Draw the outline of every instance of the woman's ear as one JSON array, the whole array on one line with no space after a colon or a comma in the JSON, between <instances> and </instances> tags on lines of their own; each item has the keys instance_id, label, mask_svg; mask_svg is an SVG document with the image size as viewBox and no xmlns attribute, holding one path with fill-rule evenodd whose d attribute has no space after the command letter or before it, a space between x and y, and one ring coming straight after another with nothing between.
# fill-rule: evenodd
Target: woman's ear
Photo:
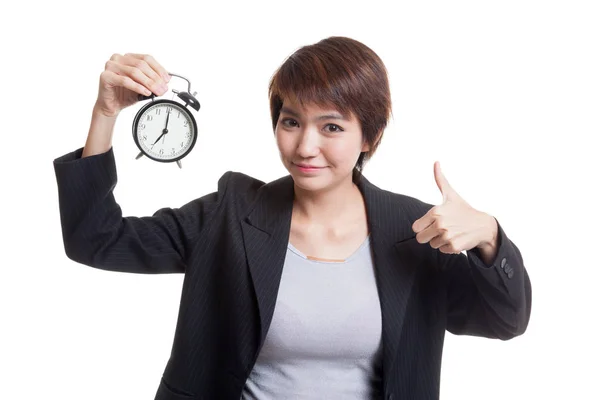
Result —
<instances>
[{"instance_id":1,"label":"woman's ear","mask_svg":"<svg viewBox=\"0 0 600 400\"><path fill-rule=\"evenodd\" d=\"M361 147L361 152L368 152L370 151L370 147L369 143L365 141L363 144L362 149Z\"/></svg>"}]
</instances>

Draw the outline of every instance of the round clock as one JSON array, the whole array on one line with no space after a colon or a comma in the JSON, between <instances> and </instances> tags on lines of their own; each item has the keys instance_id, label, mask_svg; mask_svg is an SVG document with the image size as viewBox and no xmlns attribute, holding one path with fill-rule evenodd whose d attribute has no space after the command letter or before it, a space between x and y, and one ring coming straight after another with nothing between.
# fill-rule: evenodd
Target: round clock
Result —
<instances>
[{"instance_id":1,"label":"round clock","mask_svg":"<svg viewBox=\"0 0 600 400\"><path fill-rule=\"evenodd\" d=\"M195 97L196 93L173 91L183 103L167 99L155 100L155 95L147 96L139 95L138 100L152 99L152 101L141 108L137 113L134 119L132 128L134 140L140 151L136 159L145 156L152 160L166 163L175 162L182 169L181 159L190 153L196 143L197 135L197 124L193 115L187 107L189 106L197 111L201 108ZM179 75L168 73L173 76L177 76L188 81L188 90L190 90L190 81Z\"/></svg>"}]
</instances>

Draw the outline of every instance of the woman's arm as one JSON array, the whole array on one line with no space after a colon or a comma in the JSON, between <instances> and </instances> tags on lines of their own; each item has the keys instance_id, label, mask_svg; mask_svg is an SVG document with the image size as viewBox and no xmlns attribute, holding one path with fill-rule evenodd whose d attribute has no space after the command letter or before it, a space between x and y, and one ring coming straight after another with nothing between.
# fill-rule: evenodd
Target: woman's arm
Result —
<instances>
[{"instance_id":1,"label":"woman's arm","mask_svg":"<svg viewBox=\"0 0 600 400\"><path fill-rule=\"evenodd\" d=\"M477 247L467 251L467 257L463 254L449 254L438 252L439 261L442 266L447 293L447 331L459 335L472 335L507 340L524 333L528 325L531 311L532 292L530 280L520 252L516 245L511 241L498 222L498 245L496 257L490 265L485 264Z\"/></svg>"},{"instance_id":2,"label":"woman's arm","mask_svg":"<svg viewBox=\"0 0 600 400\"><path fill-rule=\"evenodd\" d=\"M114 271L138 273L169 273L184 272L192 245L201 239L201 231L218 207L226 191L226 186L230 173L228 172L219 179L218 191L194 200L179 208L162 208L151 216L141 217L123 217L121 209L114 197L113 192L117 182L117 174L112 145L108 151L82 158L83 147L53 160L57 180L62 233L65 251L68 257L77 262L97 268Z\"/></svg>"}]
</instances>

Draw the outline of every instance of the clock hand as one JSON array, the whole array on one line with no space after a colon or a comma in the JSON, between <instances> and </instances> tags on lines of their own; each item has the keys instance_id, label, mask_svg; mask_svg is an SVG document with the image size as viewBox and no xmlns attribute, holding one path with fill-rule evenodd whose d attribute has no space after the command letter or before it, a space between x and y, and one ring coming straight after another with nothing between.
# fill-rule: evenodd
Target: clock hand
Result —
<instances>
[{"instance_id":1,"label":"clock hand","mask_svg":"<svg viewBox=\"0 0 600 400\"><path fill-rule=\"evenodd\" d=\"M168 109L167 111L167 117L165 126L164 130L168 132L168 128L167 130L170 115L170 111Z\"/></svg>"},{"instance_id":2,"label":"clock hand","mask_svg":"<svg viewBox=\"0 0 600 400\"><path fill-rule=\"evenodd\" d=\"M164 137L164 135L168 133L168 128L167 130L169 119L170 113L171 112L167 111L167 117L165 127L162 132L162 133L156 140L152 145L152 146L156 144L160 139ZM164 143L164 138L163 140L163 145Z\"/></svg>"},{"instance_id":3,"label":"clock hand","mask_svg":"<svg viewBox=\"0 0 600 400\"><path fill-rule=\"evenodd\" d=\"M167 132L167 130L163 130L162 134L160 135L152 145L153 147Z\"/></svg>"},{"instance_id":4,"label":"clock hand","mask_svg":"<svg viewBox=\"0 0 600 400\"><path fill-rule=\"evenodd\" d=\"M165 134L168 133L168 129L167 129L169 121L170 114L170 110L167 109L167 117L165 127L163 131L163 134L161 135L163 138L162 144L164 144Z\"/></svg>"}]
</instances>

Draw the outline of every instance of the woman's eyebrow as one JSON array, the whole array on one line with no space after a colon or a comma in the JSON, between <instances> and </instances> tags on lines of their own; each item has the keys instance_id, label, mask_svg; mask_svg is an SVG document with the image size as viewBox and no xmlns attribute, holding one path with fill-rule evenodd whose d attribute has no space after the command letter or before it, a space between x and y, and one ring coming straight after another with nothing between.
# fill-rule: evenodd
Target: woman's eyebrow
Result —
<instances>
[{"instance_id":1,"label":"woman's eyebrow","mask_svg":"<svg viewBox=\"0 0 600 400\"><path fill-rule=\"evenodd\" d=\"M327 119L341 119L339 120L349 121L349 119L336 112L326 114L315 117L314 120L315 121ZM297 118L301 118L301 116L290 108L283 106L280 111L291 115Z\"/></svg>"}]
</instances>

